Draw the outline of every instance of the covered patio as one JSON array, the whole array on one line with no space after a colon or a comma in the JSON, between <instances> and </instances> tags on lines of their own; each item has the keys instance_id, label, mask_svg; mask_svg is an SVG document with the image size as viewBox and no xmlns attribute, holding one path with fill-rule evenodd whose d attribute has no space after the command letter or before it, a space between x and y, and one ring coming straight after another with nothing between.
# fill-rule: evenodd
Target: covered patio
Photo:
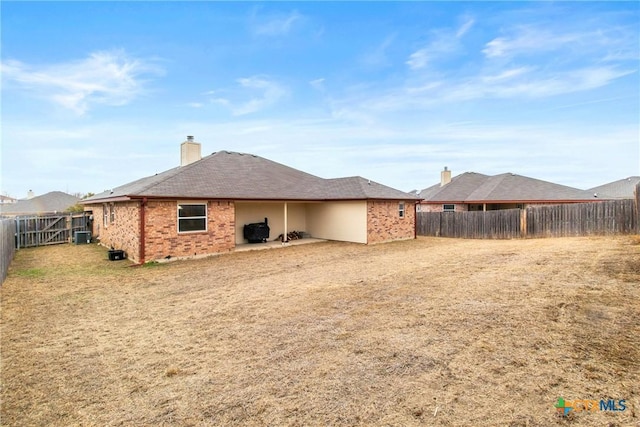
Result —
<instances>
[{"instance_id":1,"label":"covered patio","mask_svg":"<svg viewBox=\"0 0 640 427\"><path fill-rule=\"evenodd\" d=\"M285 243L278 241L270 241L262 243L249 243L237 244L235 248L235 252L240 252L256 250L261 250L282 248L292 246L309 244L326 242L328 240L310 237L307 237L302 239L291 240Z\"/></svg>"}]
</instances>

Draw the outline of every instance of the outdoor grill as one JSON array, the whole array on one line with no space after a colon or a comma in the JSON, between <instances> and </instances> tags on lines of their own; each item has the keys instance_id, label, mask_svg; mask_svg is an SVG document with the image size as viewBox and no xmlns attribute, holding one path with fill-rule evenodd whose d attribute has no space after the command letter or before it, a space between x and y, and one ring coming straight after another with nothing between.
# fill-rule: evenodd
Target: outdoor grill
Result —
<instances>
[{"instance_id":1,"label":"outdoor grill","mask_svg":"<svg viewBox=\"0 0 640 427\"><path fill-rule=\"evenodd\" d=\"M249 243L259 243L266 242L269 237L270 227L269 229L267 218L265 218L264 222L258 223L244 224L244 238L248 240Z\"/></svg>"}]
</instances>

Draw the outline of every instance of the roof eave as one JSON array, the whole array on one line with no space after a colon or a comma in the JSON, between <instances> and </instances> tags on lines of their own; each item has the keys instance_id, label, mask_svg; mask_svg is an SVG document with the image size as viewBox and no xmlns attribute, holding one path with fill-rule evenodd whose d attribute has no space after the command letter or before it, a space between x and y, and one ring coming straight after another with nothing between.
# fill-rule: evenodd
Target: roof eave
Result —
<instances>
[{"instance_id":1,"label":"roof eave","mask_svg":"<svg viewBox=\"0 0 640 427\"><path fill-rule=\"evenodd\" d=\"M539 199L535 200L527 199L497 200L466 200L460 201L444 200L438 201L428 200L424 200L420 203L429 204L442 204L444 203L449 204L509 204L513 203L524 204L530 204L539 203L543 204L554 203L562 204L567 203L584 203L610 200L606 198L595 198L593 199Z\"/></svg>"},{"instance_id":2,"label":"roof eave","mask_svg":"<svg viewBox=\"0 0 640 427\"><path fill-rule=\"evenodd\" d=\"M141 198L143 197L129 196L117 196L115 197L107 197L99 198L95 199L95 198L84 200L80 200L78 203L82 205L101 204L101 203L114 202L130 201L136 198Z\"/></svg>"},{"instance_id":3,"label":"roof eave","mask_svg":"<svg viewBox=\"0 0 640 427\"><path fill-rule=\"evenodd\" d=\"M413 200L418 203L420 198L410 197L353 197L335 198L337 197L325 198L321 197L317 198L308 198L272 197L244 197L222 196L177 196L173 195L159 196L127 195L129 196L106 197L98 199L84 200L80 201L80 204L86 205L137 200L145 198L149 200L212 200L268 202L319 202L342 201L369 201L367 200L378 201L386 200L401 201Z\"/></svg>"}]
</instances>

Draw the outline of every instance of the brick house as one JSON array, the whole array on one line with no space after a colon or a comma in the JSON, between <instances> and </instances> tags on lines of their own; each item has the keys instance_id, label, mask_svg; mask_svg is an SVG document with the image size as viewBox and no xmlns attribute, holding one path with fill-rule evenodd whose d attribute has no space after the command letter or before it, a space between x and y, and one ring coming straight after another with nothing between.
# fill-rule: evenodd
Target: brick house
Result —
<instances>
[{"instance_id":1,"label":"brick house","mask_svg":"<svg viewBox=\"0 0 640 427\"><path fill-rule=\"evenodd\" d=\"M115 188L82 201L86 210L94 213L93 234L103 245L126 251L130 259L140 263L153 260L202 256L233 251L237 245L246 243L243 233L244 225L269 220L270 240L294 230L315 238L368 244L415 238L415 196L359 177L324 179L251 154L223 151L201 158L200 145L189 138L181 146L181 166Z\"/></svg>"},{"instance_id":2,"label":"brick house","mask_svg":"<svg viewBox=\"0 0 640 427\"><path fill-rule=\"evenodd\" d=\"M465 211L479 211L521 208L537 205L593 202L600 200L591 192L511 173L507 173L491 176L473 172L467 172L451 178L451 171L446 168L441 172L441 182L416 193L421 200L416 209L422 212Z\"/></svg>"}]
</instances>

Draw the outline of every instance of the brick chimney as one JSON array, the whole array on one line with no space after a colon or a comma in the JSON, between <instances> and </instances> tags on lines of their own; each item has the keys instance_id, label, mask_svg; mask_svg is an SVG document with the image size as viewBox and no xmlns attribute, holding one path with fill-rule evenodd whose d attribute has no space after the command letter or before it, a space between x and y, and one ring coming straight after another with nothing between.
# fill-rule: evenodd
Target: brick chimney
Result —
<instances>
[{"instance_id":1,"label":"brick chimney","mask_svg":"<svg viewBox=\"0 0 640 427\"><path fill-rule=\"evenodd\" d=\"M441 183L440 185L441 187L451 182L451 171L445 166L443 171L441 171Z\"/></svg>"},{"instance_id":2,"label":"brick chimney","mask_svg":"<svg viewBox=\"0 0 640 427\"><path fill-rule=\"evenodd\" d=\"M181 144L181 162L180 166L185 166L195 162L201 160L201 144L194 141L194 136L187 136L187 140Z\"/></svg>"}]
</instances>

